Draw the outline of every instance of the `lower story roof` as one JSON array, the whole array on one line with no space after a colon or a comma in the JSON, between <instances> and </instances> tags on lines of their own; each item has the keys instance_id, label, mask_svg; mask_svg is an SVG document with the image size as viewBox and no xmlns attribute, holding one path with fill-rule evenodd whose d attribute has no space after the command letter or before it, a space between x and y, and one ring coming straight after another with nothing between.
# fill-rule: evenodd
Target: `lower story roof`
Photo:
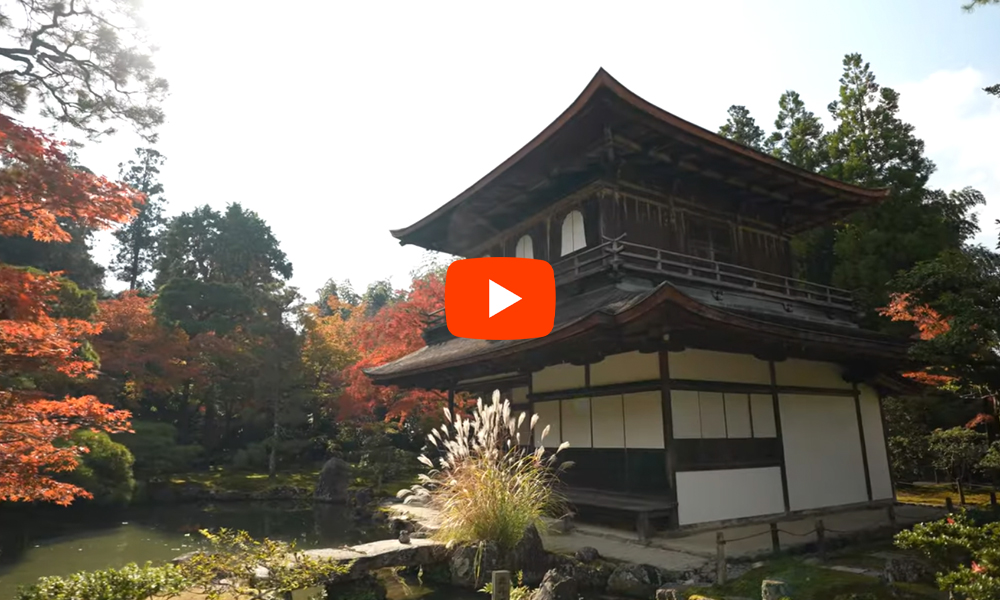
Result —
<instances>
[{"instance_id":1,"label":"lower story roof","mask_svg":"<svg viewBox=\"0 0 1000 600\"><path fill-rule=\"evenodd\" d=\"M470 368L476 368L484 374L514 370L535 370L588 354L615 353L611 346L620 345L626 335L633 341L645 337L644 342L664 344L667 339L692 347L725 346L752 348L782 347L794 354L822 354L825 359L886 365L901 365L905 362L908 344L906 340L854 327L784 318L714 303L697 289L666 282L653 286L609 285L570 297L558 304L553 331L545 337L525 340L485 340L453 338L426 346L410 354L365 372L376 384L412 387L442 388L444 381L457 381L470 377Z\"/></svg>"}]
</instances>

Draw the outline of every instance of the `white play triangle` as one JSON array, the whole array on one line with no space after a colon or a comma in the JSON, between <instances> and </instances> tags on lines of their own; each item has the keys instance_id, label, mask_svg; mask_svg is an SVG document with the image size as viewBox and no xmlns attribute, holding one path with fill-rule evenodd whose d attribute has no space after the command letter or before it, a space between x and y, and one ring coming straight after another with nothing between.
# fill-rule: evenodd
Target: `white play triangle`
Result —
<instances>
[{"instance_id":1,"label":"white play triangle","mask_svg":"<svg viewBox=\"0 0 1000 600\"><path fill-rule=\"evenodd\" d=\"M521 300L522 298L489 279L489 316L490 318Z\"/></svg>"}]
</instances>

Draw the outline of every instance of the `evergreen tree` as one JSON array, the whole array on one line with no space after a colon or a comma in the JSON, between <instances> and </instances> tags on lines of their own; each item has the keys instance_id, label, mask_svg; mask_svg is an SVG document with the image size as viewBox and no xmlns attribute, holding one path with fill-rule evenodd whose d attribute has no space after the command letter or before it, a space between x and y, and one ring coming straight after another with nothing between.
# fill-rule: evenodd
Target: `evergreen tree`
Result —
<instances>
[{"instance_id":1,"label":"evergreen tree","mask_svg":"<svg viewBox=\"0 0 1000 600\"><path fill-rule=\"evenodd\" d=\"M767 140L773 155L789 163L807 170L815 172L825 163L824 150L824 129L818 117L812 112L805 109L805 105L798 93L794 91L787 91L779 98L779 110L775 123L775 130Z\"/></svg>"},{"instance_id":2,"label":"evergreen tree","mask_svg":"<svg viewBox=\"0 0 1000 600\"><path fill-rule=\"evenodd\" d=\"M137 207L138 213L134 220L114 233L116 240L116 253L111 266L118 279L128 283L130 291L144 287L144 276L152 271L156 248L156 241L165 222L162 214L165 200L162 196L164 186L158 181L159 169L166 159L154 148L139 148L135 150L138 161L129 161L127 165L119 165L120 176L129 186L145 195L145 203Z\"/></svg>"},{"instance_id":3,"label":"evergreen tree","mask_svg":"<svg viewBox=\"0 0 1000 600\"><path fill-rule=\"evenodd\" d=\"M968 195L932 193L925 186L935 166L924 154L924 143L913 134L914 127L898 118L898 93L877 83L868 63L864 62L859 53L845 56L839 99L828 106L836 125L827 138L829 161L826 174L842 181L873 188L888 187L891 194L886 200L855 214L837 230L834 248L836 263L832 276L834 285L855 290L864 308L871 312L888 301L888 284L896 275L920 262L936 258L943 250L961 248L969 231L976 231Z\"/></svg>"},{"instance_id":4,"label":"evergreen tree","mask_svg":"<svg viewBox=\"0 0 1000 600\"><path fill-rule=\"evenodd\" d=\"M746 107L741 105L733 105L728 110L728 118L726 123L720 127L719 134L743 145L761 151L766 151L766 140L764 130L758 126Z\"/></svg>"}]
</instances>

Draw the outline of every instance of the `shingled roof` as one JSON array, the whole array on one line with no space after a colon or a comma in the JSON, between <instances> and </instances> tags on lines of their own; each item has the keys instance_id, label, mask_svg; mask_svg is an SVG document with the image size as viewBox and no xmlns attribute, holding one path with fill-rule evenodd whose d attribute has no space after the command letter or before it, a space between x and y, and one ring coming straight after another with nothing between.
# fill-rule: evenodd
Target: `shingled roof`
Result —
<instances>
[{"instance_id":1,"label":"shingled roof","mask_svg":"<svg viewBox=\"0 0 1000 600\"><path fill-rule=\"evenodd\" d=\"M621 286L606 286L568 299L557 307L555 325L549 336L526 340L493 341L457 338L429 345L390 363L365 371L377 384L411 383L435 372L439 373L468 365L510 361L515 362L530 353L559 345L577 346L588 343L586 336L598 329L618 329L631 324L683 324L705 336L722 334L732 341L740 339L753 343L766 341L823 348L840 356L842 360L870 359L897 363L906 360L907 341L855 327L767 316L733 307L712 306L693 297L698 295L696 289L664 282L641 291Z\"/></svg>"},{"instance_id":2,"label":"shingled roof","mask_svg":"<svg viewBox=\"0 0 1000 600\"><path fill-rule=\"evenodd\" d=\"M682 119L637 96L601 68L571 106L525 146L462 193L412 225L390 232L403 243L468 257L477 244L607 173L605 158L610 147L618 159L655 160L681 172L690 173L750 202L778 203L787 215L786 232L793 233L833 220L886 197L888 190L863 188L824 177L732 141Z\"/></svg>"}]
</instances>

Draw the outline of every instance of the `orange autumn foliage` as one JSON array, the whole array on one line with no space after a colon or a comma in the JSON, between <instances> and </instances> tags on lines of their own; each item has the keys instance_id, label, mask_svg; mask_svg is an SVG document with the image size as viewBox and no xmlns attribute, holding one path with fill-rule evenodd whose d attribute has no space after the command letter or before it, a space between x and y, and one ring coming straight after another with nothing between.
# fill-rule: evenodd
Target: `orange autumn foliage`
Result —
<instances>
[{"instance_id":1,"label":"orange autumn foliage","mask_svg":"<svg viewBox=\"0 0 1000 600\"><path fill-rule=\"evenodd\" d=\"M323 363L314 357L328 356L331 366L340 361L336 367L325 372L327 385L335 389L332 394L339 419L346 419L370 416L376 408L386 408L386 419L405 419L438 410L446 396L439 392L413 389L402 390L394 386L377 386L363 371L402 357L425 346L421 333L425 326L425 315L444 306L444 277L433 273L414 280L409 291L402 300L388 304L372 316L367 316L364 305L350 308L349 316L342 318L339 308L346 308L336 298L330 299L333 315L321 318L315 311L307 320L305 348L307 364L312 359L314 373Z\"/></svg>"},{"instance_id":2,"label":"orange autumn foliage","mask_svg":"<svg viewBox=\"0 0 1000 600\"><path fill-rule=\"evenodd\" d=\"M67 442L72 433L82 427L112 432L128 430L129 412L117 410L92 396L58 398L44 391L44 381L61 378L94 377L94 365L80 354L84 338L101 333L101 324L79 319L58 317L59 273L39 273L0 264L0 501L47 501L65 505L77 497L90 497L88 491L53 479L55 473L72 470L85 449ZM143 198L124 186L73 168L60 149L61 144L0 114L0 235L31 237L39 241L67 241L70 235L58 224L61 219L96 228L127 221L135 213L134 205Z\"/></svg>"},{"instance_id":3,"label":"orange autumn foliage","mask_svg":"<svg viewBox=\"0 0 1000 600\"><path fill-rule=\"evenodd\" d=\"M901 321L912 322L917 326L920 340L930 340L950 330L950 320L941 316L937 311L925 304L915 304L908 293L896 293L891 296L889 304L879 310L879 314L889 317L893 321Z\"/></svg>"},{"instance_id":4,"label":"orange autumn foliage","mask_svg":"<svg viewBox=\"0 0 1000 600\"><path fill-rule=\"evenodd\" d=\"M171 329L162 325L153 314L154 297L141 297L135 290L124 292L117 297L99 302L98 316L105 326L101 335L94 339L94 345L101 358L102 371L124 381L126 396L132 400L142 397L145 392L162 392L170 390L198 374L198 368L193 359L190 341L186 333L178 328Z\"/></svg>"},{"instance_id":5,"label":"orange autumn foliage","mask_svg":"<svg viewBox=\"0 0 1000 600\"><path fill-rule=\"evenodd\" d=\"M913 322L917 328L919 339L927 341L951 330L950 319L942 317L937 311L925 304L916 304L909 293L896 293L891 295L889 305L878 310L880 315L889 317L894 322ZM903 372L903 376L926 385L938 387L954 382L956 378L950 375L930 373L926 371Z\"/></svg>"}]
</instances>

